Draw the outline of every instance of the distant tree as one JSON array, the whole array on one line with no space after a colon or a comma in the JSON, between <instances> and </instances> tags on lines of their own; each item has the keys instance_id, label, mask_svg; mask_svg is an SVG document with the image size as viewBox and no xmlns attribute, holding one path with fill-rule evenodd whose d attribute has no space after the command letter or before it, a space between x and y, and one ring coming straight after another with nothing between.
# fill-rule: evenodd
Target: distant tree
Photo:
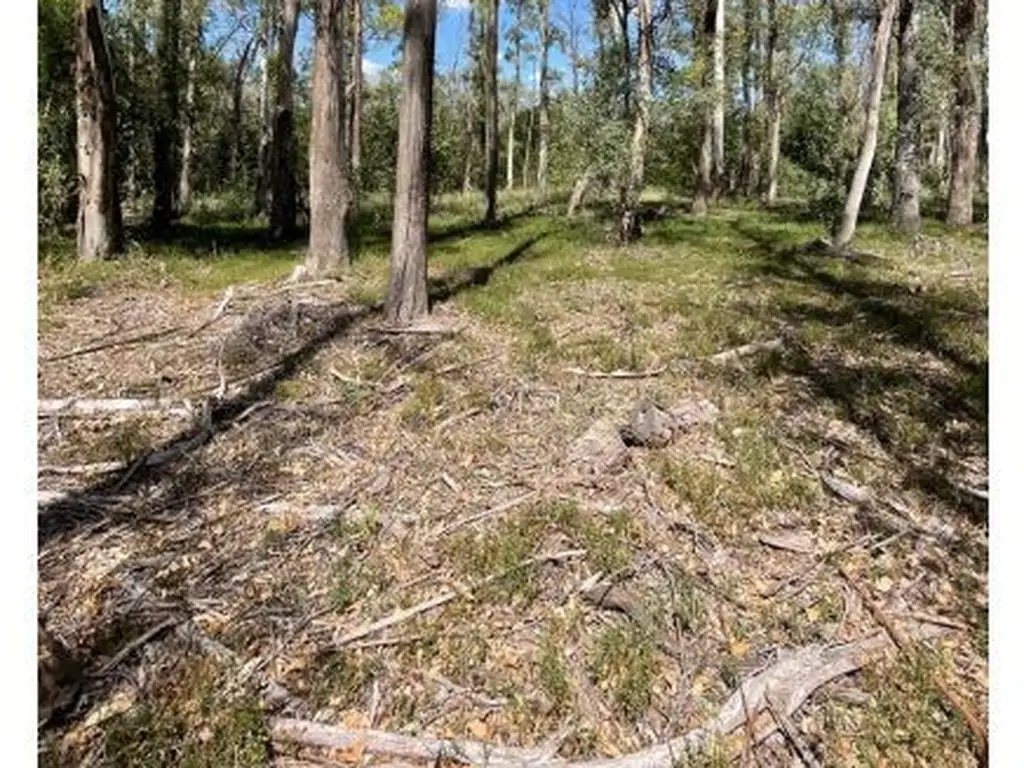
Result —
<instances>
[{"instance_id":1,"label":"distant tree","mask_svg":"<svg viewBox=\"0 0 1024 768\"><path fill-rule=\"evenodd\" d=\"M429 175L433 104L434 45L437 12L435 0L407 0L403 47L402 78L402 95L399 118L398 152L390 265L390 279L385 311L388 322L395 325L410 325L428 314L427 274L427 228L429 209L430 185Z\"/></svg>"},{"instance_id":2,"label":"distant tree","mask_svg":"<svg viewBox=\"0 0 1024 768\"><path fill-rule=\"evenodd\" d=\"M116 142L117 106L109 57L104 36L99 0L78 0L75 10L75 83L76 87L78 192L77 242L78 258L88 261L107 258L119 252L123 245L122 217L117 185L117 149Z\"/></svg>"},{"instance_id":3,"label":"distant tree","mask_svg":"<svg viewBox=\"0 0 1024 768\"><path fill-rule=\"evenodd\" d=\"M917 232L920 228L920 188L918 150L920 127L920 106L921 92L917 58L917 46L920 8L917 0L901 0L898 27L898 134L893 195L893 221L898 229L908 232Z\"/></svg>"},{"instance_id":4,"label":"distant tree","mask_svg":"<svg viewBox=\"0 0 1024 768\"><path fill-rule=\"evenodd\" d=\"M637 210L644 183L644 168L648 133L650 127L651 105L653 98L653 41L652 16L650 0L638 0L638 30L639 34L637 62L639 85L634 130L630 152L630 160L625 199L619 225L619 241L624 243L637 238L640 232Z\"/></svg>"},{"instance_id":5,"label":"distant tree","mask_svg":"<svg viewBox=\"0 0 1024 768\"><path fill-rule=\"evenodd\" d=\"M277 239L289 237L294 234L297 225L296 150L294 132L294 71L293 67L294 47L298 21L300 0L283 0L279 45L275 61L274 88L275 101L270 154L270 235Z\"/></svg>"},{"instance_id":6,"label":"distant tree","mask_svg":"<svg viewBox=\"0 0 1024 768\"><path fill-rule=\"evenodd\" d=\"M180 116L179 112L181 0L161 0L157 44L157 56L160 74L160 97L155 119L154 142L154 203L151 223L155 230L167 229L176 214L175 200L177 191L179 153L178 149Z\"/></svg>"},{"instance_id":7,"label":"distant tree","mask_svg":"<svg viewBox=\"0 0 1024 768\"><path fill-rule=\"evenodd\" d=\"M483 0L486 12L485 23L485 70L484 74L485 106L485 160L486 164L485 185L486 210L484 219L487 224L495 224L497 216L496 199L498 179L499 148L498 125L498 35L500 0Z\"/></svg>"},{"instance_id":8,"label":"distant tree","mask_svg":"<svg viewBox=\"0 0 1024 768\"><path fill-rule=\"evenodd\" d=\"M979 130L979 83L974 60L977 48L977 30L979 10L977 0L956 0L954 26L955 97L953 109L952 158L947 206L946 222L951 226L965 226L973 223L973 201Z\"/></svg>"}]
</instances>

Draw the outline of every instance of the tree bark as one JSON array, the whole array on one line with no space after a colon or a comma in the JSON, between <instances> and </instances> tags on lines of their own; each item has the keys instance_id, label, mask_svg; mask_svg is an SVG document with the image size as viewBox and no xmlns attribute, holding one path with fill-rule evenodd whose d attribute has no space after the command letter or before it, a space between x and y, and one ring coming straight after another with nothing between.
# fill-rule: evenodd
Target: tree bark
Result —
<instances>
[{"instance_id":1,"label":"tree bark","mask_svg":"<svg viewBox=\"0 0 1024 768\"><path fill-rule=\"evenodd\" d=\"M352 30L350 78L351 101L348 116L349 178L348 182L350 199L348 215L353 218L358 212L361 183L361 155L363 72L362 67L364 26L363 13L363 0L350 0L352 9Z\"/></svg>"},{"instance_id":2,"label":"tree bark","mask_svg":"<svg viewBox=\"0 0 1024 768\"><path fill-rule=\"evenodd\" d=\"M182 133L181 166L178 193L178 208L183 213L189 209L192 194L191 171L193 148L193 117L195 98L197 61L202 38L203 20L203 13L201 9L197 14L199 18L187 45L187 59L184 109L182 116Z\"/></svg>"},{"instance_id":3,"label":"tree bark","mask_svg":"<svg viewBox=\"0 0 1024 768\"><path fill-rule=\"evenodd\" d=\"M498 32L500 0L485 0L487 13L486 20L485 63L485 138L486 172L485 186L486 208L484 220L486 224L494 224L497 218L496 199L499 155L498 150L498 97L497 88Z\"/></svg>"},{"instance_id":4,"label":"tree bark","mask_svg":"<svg viewBox=\"0 0 1024 768\"><path fill-rule=\"evenodd\" d=\"M626 190L625 204L621 215L618 237L622 244L640 237L640 227L637 209L644 182L644 171L647 137L649 128L651 103L653 98L652 81L653 42L651 0L638 0L637 6L639 35L638 52L639 88L635 121L631 147L630 166Z\"/></svg>"},{"instance_id":5,"label":"tree bark","mask_svg":"<svg viewBox=\"0 0 1024 768\"><path fill-rule=\"evenodd\" d=\"M175 199L177 175L179 108L179 76L181 5L180 0L162 0L157 45L157 54L160 70L160 103L155 117L154 146L154 205L152 215L152 225L154 230L162 230L169 227L176 214Z\"/></svg>"},{"instance_id":6,"label":"tree bark","mask_svg":"<svg viewBox=\"0 0 1024 768\"><path fill-rule=\"evenodd\" d=\"M437 15L436 0L407 0L403 48L403 94L400 107L398 151L389 288L386 304L386 318L391 325L408 326L428 314L427 272L427 228L429 208L429 174L433 101L434 41Z\"/></svg>"},{"instance_id":7,"label":"tree bark","mask_svg":"<svg viewBox=\"0 0 1024 768\"><path fill-rule=\"evenodd\" d=\"M768 0L767 6L768 20L768 31L766 57L765 95L768 125L767 148L768 153L765 186L765 203L767 207L773 207L777 201L778 189L778 169L780 153L782 92L779 80L778 66L780 31L780 24L777 11L777 0Z\"/></svg>"},{"instance_id":8,"label":"tree bark","mask_svg":"<svg viewBox=\"0 0 1024 768\"><path fill-rule=\"evenodd\" d=\"M976 0L956 0L954 30L954 59L956 66L951 145L952 155L947 206L946 223L951 226L967 226L973 222L973 199L979 128L979 84L974 60L978 11Z\"/></svg>"},{"instance_id":9,"label":"tree bark","mask_svg":"<svg viewBox=\"0 0 1024 768\"><path fill-rule=\"evenodd\" d=\"M722 192L725 175L724 143L725 139L725 21L724 0L716 0L713 47L714 95L713 124L712 142L713 146L713 179L712 198L716 199Z\"/></svg>"},{"instance_id":10,"label":"tree bark","mask_svg":"<svg viewBox=\"0 0 1024 768\"><path fill-rule=\"evenodd\" d=\"M309 248L306 263L307 273L313 276L322 276L336 270L348 261L346 226L348 207L347 151L345 109L345 30L346 0L316 0L314 62L311 88L312 108L309 154L309 177L310 225Z\"/></svg>"},{"instance_id":11,"label":"tree bark","mask_svg":"<svg viewBox=\"0 0 1024 768\"><path fill-rule=\"evenodd\" d=\"M79 200L76 228L78 258L85 261L108 258L122 250L123 232L121 208L117 187L117 154L116 141L117 107L110 61L103 32L99 0L78 0L75 17L75 72L77 127L77 165Z\"/></svg>"},{"instance_id":12,"label":"tree bark","mask_svg":"<svg viewBox=\"0 0 1024 768\"><path fill-rule=\"evenodd\" d=\"M269 3L263 6L261 45L262 55L260 62L260 99L259 103L261 126L258 154L257 182L255 189L254 212L258 215L269 211L269 194L271 179L271 155L273 124L273 113L271 103L271 90L270 65L276 38L273 7Z\"/></svg>"},{"instance_id":13,"label":"tree bark","mask_svg":"<svg viewBox=\"0 0 1024 768\"><path fill-rule=\"evenodd\" d=\"M713 165L713 153L715 125L712 86L713 44L717 11L717 0L707 0L703 21L703 25L693 24L694 48L700 52L702 63L701 75L703 126L701 145L699 149L696 185L691 212L697 216L707 215L710 200L714 197Z\"/></svg>"},{"instance_id":14,"label":"tree bark","mask_svg":"<svg viewBox=\"0 0 1024 768\"><path fill-rule=\"evenodd\" d=\"M577 209L582 203L591 182L593 175L593 166L588 166L574 185L570 198L567 210L567 217L572 219Z\"/></svg>"},{"instance_id":15,"label":"tree bark","mask_svg":"<svg viewBox=\"0 0 1024 768\"><path fill-rule=\"evenodd\" d=\"M865 114L865 122L860 153L841 217L836 228L833 246L838 249L846 247L852 239L877 144L881 99L885 81L886 62L894 17L900 0L887 0L877 20L873 47L871 76Z\"/></svg>"},{"instance_id":16,"label":"tree bark","mask_svg":"<svg viewBox=\"0 0 1024 768\"><path fill-rule=\"evenodd\" d=\"M470 4L468 16L468 35L470 50L469 54L471 63L470 72L466 79L466 86L464 119L465 141L465 153L462 188L464 193L468 193L474 187L473 174L473 163L477 144L476 129L477 121L476 100L474 96L474 79L473 75L479 64L479 54L476 31L475 4Z\"/></svg>"},{"instance_id":17,"label":"tree bark","mask_svg":"<svg viewBox=\"0 0 1024 768\"><path fill-rule=\"evenodd\" d=\"M758 146L756 135L756 107L757 87L756 80L758 45L758 10L756 0L744 0L744 51L742 69L742 81L745 107L742 136L742 165L740 182L744 196L749 197L757 187L760 168Z\"/></svg>"},{"instance_id":18,"label":"tree bark","mask_svg":"<svg viewBox=\"0 0 1024 768\"><path fill-rule=\"evenodd\" d=\"M521 46L520 33L522 2L516 6L517 23L516 37L514 43L514 63L515 75L512 92L510 96L508 132L506 167L506 189L511 190L514 185L515 132L519 98L519 93L521 78Z\"/></svg>"},{"instance_id":19,"label":"tree bark","mask_svg":"<svg viewBox=\"0 0 1024 768\"><path fill-rule=\"evenodd\" d=\"M551 36L550 31L550 0L539 0L540 6L540 70L539 93L539 138L537 180L542 200L546 200L548 189L548 170L549 160L548 156L550 139L550 109L548 85L548 56Z\"/></svg>"},{"instance_id":20,"label":"tree bark","mask_svg":"<svg viewBox=\"0 0 1024 768\"><path fill-rule=\"evenodd\" d=\"M901 0L898 31L899 60L898 73L898 134L894 186L893 223L899 230L912 233L920 230L920 185L918 159L918 147L920 131L920 83L916 52L920 11L917 0Z\"/></svg>"},{"instance_id":21,"label":"tree bark","mask_svg":"<svg viewBox=\"0 0 1024 768\"><path fill-rule=\"evenodd\" d=\"M281 33L274 78L275 101L271 149L271 186L270 235L277 240L293 236L296 230L297 210L296 167L296 151L294 133L294 74L293 65L294 45L297 29L300 0L283 0Z\"/></svg>"},{"instance_id":22,"label":"tree bark","mask_svg":"<svg viewBox=\"0 0 1024 768\"><path fill-rule=\"evenodd\" d=\"M229 182L233 183L237 180L242 149L243 89L245 74L252 51L258 40L255 35L249 39L240 56L235 69L232 85L232 124L229 128L230 136L228 175Z\"/></svg>"},{"instance_id":23,"label":"tree bark","mask_svg":"<svg viewBox=\"0 0 1024 768\"><path fill-rule=\"evenodd\" d=\"M522 170L522 184L523 188L529 188L530 162L530 157L533 150L533 139L535 115L535 110L528 110L527 129L524 146Z\"/></svg>"}]
</instances>

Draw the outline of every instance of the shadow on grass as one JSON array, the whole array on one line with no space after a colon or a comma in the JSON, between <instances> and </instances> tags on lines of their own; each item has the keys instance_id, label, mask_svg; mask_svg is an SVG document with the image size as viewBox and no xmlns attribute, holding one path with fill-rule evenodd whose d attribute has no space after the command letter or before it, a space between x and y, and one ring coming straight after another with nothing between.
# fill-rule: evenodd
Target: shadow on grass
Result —
<instances>
[{"instance_id":1,"label":"shadow on grass","mask_svg":"<svg viewBox=\"0 0 1024 768\"><path fill-rule=\"evenodd\" d=\"M760 243L746 267L753 278L773 281L787 291L775 309L783 321L797 332L797 341L771 367L808 382L815 394L837 406L843 418L875 437L901 467L904 484L947 504L975 524L985 524L988 510L956 488L957 457L986 455L988 434L988 354L973 353L952 336L959 325L969 338L985 332L988 311L983 298L957 287L914 292L907 285L858 266L829 259L789 247L780 247L780 239L772 230L738 222L741 234ZM812 326L828 328L856 342L844 355L808 342L801 332ZM942 450L923 455L913 447L926 438L939 444ZM877 342L878 346L867 350L863 344ZM891 346L913 354L909 358ZM918 438L906 437L916 429Z\"/></svg>"}]
</instances>

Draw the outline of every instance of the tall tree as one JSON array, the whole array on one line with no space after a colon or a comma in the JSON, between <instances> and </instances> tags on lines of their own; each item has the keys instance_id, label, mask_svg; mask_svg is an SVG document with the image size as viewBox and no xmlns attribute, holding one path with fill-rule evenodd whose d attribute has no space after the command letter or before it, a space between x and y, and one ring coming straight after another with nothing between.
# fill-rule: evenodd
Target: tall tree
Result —
<instances>
[{"instance_id":1,"label":"tall tree","mask_svg":"<svg viewBox=\"0 0 1024 768\"><path fill-rule=\"evenodd\" d=\"M895 227L907 232L917 232L920 228L920 190L918 150L920 127L920 79L917 61L917 48L920 8L917 0L901 0L897 37L898 41L898 129L892 214Z\"/></svg>"},{"instance_id":2,"label":"tall tree","mask_svg":"<svg viewBox=\"0 0 1024 768\"><path fill-rule=\"evenodd\" d=\"M744 31L742 66L741 74L745 109L742 127L742 152L741 185L744 196L748 196L758 187L760 168L760 155L759 146L756 136L757 112L756 108L759 43L760 35L758 5L756 0L744 0L743 9L743 33Z\"/></svg>"},{"instance_id":3,"label":"tall tree","mask_svg":"<svg viewBox=\"0 0 1024 768\"><path fill-rule=\"evenodd\" d=\"M842 213L835 231L833 246L838 249L846 247L852 240L875 152L878 136L880 106L885 82L886 62L895 13L900 0L884 0L884 4L877 16L872 53L871 74L865 111L865 121L862 135L860 152Z\"/></svg>"},{"instance_id":4,"label":"tall tree","mask_svg":"<svg viewBox=\"0 0 1024 768\"><path fill-rule=\"evenodd\" d=\"M539 138L537 180L542 199L546 199L547 195L549 166L550 124L550 103L548 77L548 57L551 40L550 13L550 0L539 0L540 8L540 63L539 86Z\"/></svg>"},{"instance_id":5,"label":"tall tree","mask_svg":"<svg viewBox=\"0 0 1024 768\"><path fill-rule=\"evenodd\" d=\"M231 183L235 182L238 176L242 153L243 87L246 73L252 53L258 42L258 35L252 35L243 49L235 66L232 83L232 119L229 128L229 151L228 178Z\"/></svg>"},{"instance_id":6,"label":"tall tree","mask_svg":"<svg viewBox=\"0 0 1024 768\"><path fill-rule=\"evenodd\" d=\"M506 159L506 189L512 189L514 185L514 168L516 117L519 106L519 92L521 84L524 0L512 0L514 15L514 23L509 33L512 45L512 56L514 68L514 78L509 100L508 137Z\"/></svg>"},{"instance_id":7,"label":"tall tree","mask_svg":"<svg viewBox=\"0 0 1024 768\"><path fill-rule=\"evenodd\" d=\"M620 218L619 241L623 243L638 238L640 231L637 209L643 186L647 135L649 130L651 105L653 98L653 40L651 0L638 0L637 10L639 35L637 60L639 85L626 191L625 202Z\"/></svg>"},{"instance_id":8,"label":"tall tree","mask_svg":"<svg viewBox=\"0 0 1024 768\"><path fill-rule=\"evenodd\" d=\"M479 37L477 33L475 10L475 4L470 3L468 18L468 40L470 65L465 77L465 99L463 115L464 121L464 158L462 192L468 192L473 188L474 182L473 178L474 158L477 148L477 138L476 134L477 120L477 101L475 97L475 77L479 69Z\"/></svg>"},{"instance_id":9,"label":"tall tree","mask_svg":"<svg viewBox=\"0 0 1024 768\"><path fill-rule=\"evenodd\" d=\"M497 190L499 153L498 148L498 33L500 0L484 0L486 10L485 29L485 76L484 80L485 98L485 144L486 166L485 189L486 202L485 223L494 224L497 218L496 197Z\"/></svg>"},{"instance_id":10,"label":"tall tree","mask_svg":"<svg viewBox=\"0 0 1024 768\"><path fill-rule=\"evenodd\" d=\"M155 230L167 229L175 215L175 200L178 164L179 91L181 0L161 0L157 42L157 55L160 72L160 98L155 117L154 144L154 203L151 223Z\"/></svg>"},{"instance_id":11,"label":"tall tree","mask_svg":"<svg viewBox=\"0 0 1024 768\"><path fill-rule=\"evenodd\" d=\"M404 31L402 75L402 95L399 118L398 158L390 262L390 278L385 310L388 322L394 325L410 325L428 314L427 272L427 231L430 184L429 175L433 102L434 45L437 12L435 0L407 0Z\"/></svg>"},{"instance_id":12,"label":"tall tree","mask_svg":"<svg viewBox=\"0 0 1024 768\"><path fill-rule=\"evenodd\" d=\"M271 143L270 232L273 238L286 238L295 233L297 214L296 150L294 132L294 71L293 66L294 46L298 22L300 0L283 0L279 46L275 60L274 87L275 103Z\"/></svg>"},{"instance_id":13,"label":"tall tree","mask_svg":"<svg viewBox=\"0 0 1024 768\"><path fill-rule=\"evenodd\" d=\"M946 223L952 226L965 226L973 223L973 199L979 130L979 85L975 59L977 43L976 34L978 22L978 0L955 0L954 40L955 90L951 139L952 157L947 205Z\"/></svg>"},{"instance_id":14,"label":"tall tree","mask_svg":"<svg viewBox=\"0 0 1024 768\"><path fill-rule=\"evenodd\" d=\"M75 80L77 123L77 164L78 186L77 247L78 257L83 260L105 259L120 251L123 244L122 216L117 187L117 151L116 142L117 108L112 72L102 25L101 12L98 0L78 0L75 9Z\"/></svg>"},{"instance_id":15,"label":"tall tree","mask_svg":"<svg viewBox=\"0 0 1024 768\"><path fill-rule=\"evenodd\" d=\"M779 74L780 22L776 0L767 0L767 17L768 31L766 45L766 59L765 96L767 115L767 163L764 201L769 208L776 203L778 191L778 170L780 154L782 103L782 91Z\"/></svg>"},{"instance_id":16,"label":"tall tree","mask_svg":"<svg viewBox=\"0 0 1024 768\"><path fill-rule=\"evenodd\" d=\"M349 196L345 108L346 97L345 78L345 30L346 0L316 0L314 62L311 91L312 105L309 158L310 237L306 265L308 274L319 276L333 271L348 261L346 230Z\"/></svg>"},{"instance_id":17,"label":"tall tree","mask_svg":"<svg viewBox=\"0 0 1024 768\"><path fill-rule=\"evenodd\" d=\"M192 192L193 133L197 72L197 63L201 51L205 11L205 2L195 4L192 9L194 17L187 26L185 84L185 102L181 117L182 123L181 160L178 193L178 209L184 213L190 207Z\"/></svg>"},{"instance_id":18,"label":"tall tree","mask_svg":"<svg viewBox=\"0 0 1024 768\"><path fill-rule=\"evenodd\" d=\"M725 80L725 0L713 0L715 4L714 25L714 36L712 49L713 59L713 119L712 123L713 175L712 199L716 199L722 191L725 177L725 97L726 93Z\"/></svg>"},{"instance_id":19,"label":"tall tree","mask_svg":"<svg viewBox=\"0 0 1024 768\"><path fill-rule=\"evenodd\" d=\"M276 32L277 0L263 0L261 7L261 34L259 46L261 50L260 67L260 93L259 97L260 129L257 164L257 175L254 204L254 212L258 214L269 212L269 200L272 172L272 142L274 119L271 97L271 65L277 38Z\"/></svg>"},{"instance_id":20,"label":"tall tree","mask_svg":"<svg viewBox=\"0 0 1024 768\"><path fill-rule=\"evenodd\" d=\"M703 19L703 24L693 23L692 33L694 45L700 65L701 81L701 96L702 136L698 154L696 185L692 206L693 215L702 216L707 214L709 203L714 196L714 135L716 130L712 71L714 54L713 55L717 10L717 0L705 0Z\"/></svg>"},{"instance_id":21,"label":"tall tree","mask_svg":"<svg viewBox=\"0 0 1024 768\"><path fill-rule=\"evenodd\" d=\"M349 193L350 197L349 216L355 216L358 212L362 151L363 71L362 65L364 28L363 9L363 0L349 0L352 11L350 73L351 82L346 85L351 96L347 113L348 121L347 137L349 150Z\"/></svg>"}]
</instances>

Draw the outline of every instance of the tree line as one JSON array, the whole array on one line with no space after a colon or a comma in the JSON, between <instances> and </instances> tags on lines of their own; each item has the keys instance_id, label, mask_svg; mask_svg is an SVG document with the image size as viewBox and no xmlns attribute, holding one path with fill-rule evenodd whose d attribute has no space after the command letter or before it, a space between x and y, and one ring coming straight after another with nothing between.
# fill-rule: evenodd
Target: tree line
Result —
<instances>
[{"instance_id":1,"label":"tree line","mask_svg":"<svg viewBox=\"0 0 1024 768\"><path fill-rule=\"evenodd\" d=\"M324 275L345 267L364 196L382 192L393 201L388 320L404 325L426 315L427 222L432 194L459 190L483 194L485 226L498 222L498 186L528 188L540 201L553 202L556 190L568 193L568 216L596 196L609 197L622 243L642 236L640 202L645 187L657 186L686 195L697 217L728 200L751 199L771 208L784 196L810 199L839 249L850 243L864 205L887 212L899 230L917 232L925 203L941 210L950 226L970 225L987 162L986 8L983 0L597 0L473 0L463 13L466 34L449 71L436 67L437 0L408 0L402 9L387 0L121 0L107 9L100 0L40 0L40 208L49 227L74 219L80 259L108 258L124 249L124 205L158 232L169 228L203 196L230 198L248 215L261 217L270 238L293 239L308 218L307 274ZM368 42L400 44L399 64L369 79L363 58ZM297 50L299 23L304 14L314 22L309 50Z\"/></svg>"}]
</instances>

